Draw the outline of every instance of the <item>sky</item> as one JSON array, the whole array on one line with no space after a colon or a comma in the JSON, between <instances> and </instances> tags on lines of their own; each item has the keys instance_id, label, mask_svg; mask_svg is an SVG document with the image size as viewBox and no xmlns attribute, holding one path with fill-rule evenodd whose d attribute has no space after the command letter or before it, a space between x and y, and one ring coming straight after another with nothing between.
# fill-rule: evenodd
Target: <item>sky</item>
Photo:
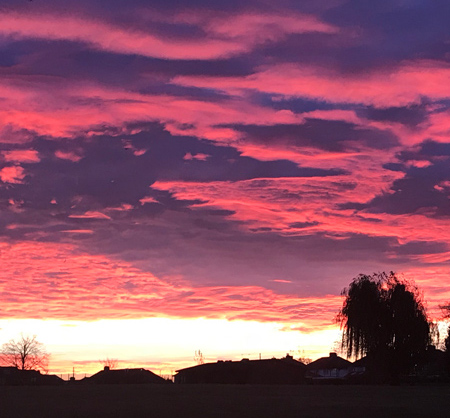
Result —
<instances>
[{"instance_id":1,"label":"sky","mask_svg":"<svg viewBox=\"0 0 450 418\"><path fill-rule=\"evenodd\" d=\"M391 270L420 286L430 317L440 319L440 305L450 300L450 57L450 3L446 0L332 0L274 1L79 0L0 0L0 344L23 334L35 334L51 353L50 371L59 374L96 372L101 358L117 358L121 367L147 367L164 375L193 364L194 351L201 350L207 361L292 355L316 358L333 350L340 333L335 317L342 304L341 291L358 275Z\"/></svg>"}]
</instances>

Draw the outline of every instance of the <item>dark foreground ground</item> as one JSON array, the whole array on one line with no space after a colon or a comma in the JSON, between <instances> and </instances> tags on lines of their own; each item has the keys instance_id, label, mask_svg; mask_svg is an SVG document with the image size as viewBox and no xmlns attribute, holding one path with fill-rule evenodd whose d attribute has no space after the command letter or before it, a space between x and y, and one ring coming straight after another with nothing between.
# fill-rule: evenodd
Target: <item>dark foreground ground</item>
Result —
<instances>
[{"instance_id":1,"label":"dark foreground ground","mask_svg":"<svg viewBox=\"0 0 450 418\"><path fill-rule=\"evenodd\" d=\"M203 417L261 418L308 417L321 418L354 417L363 418L378 417L382 418L417 417L437 418L441 417L450 418L450 386L290 386L214 385L106 385L102 386L24 387L0 387L0 418L107 418L174 417L178 418Z\"/></svg>"}]
</instances>

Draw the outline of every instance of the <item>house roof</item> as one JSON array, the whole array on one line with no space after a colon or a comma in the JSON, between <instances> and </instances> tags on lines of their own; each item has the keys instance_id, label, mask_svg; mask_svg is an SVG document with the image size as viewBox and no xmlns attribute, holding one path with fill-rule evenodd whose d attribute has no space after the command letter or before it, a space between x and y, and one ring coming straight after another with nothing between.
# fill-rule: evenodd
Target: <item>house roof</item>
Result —
<instances>
[{"instance_id":1,"label":"house roof","mask_svg":"<svg viewBox=\"0 0 450 418\"><path fill-rule=\"evenodd\" d=\"M41 375L39 378L39 384L46 385L59 385L64 383L64 380L59 377L60 376L54 375Z\"/></svg>"},{"instance_id":2,"label":"house roof","mask_svg":"<svg viewBox=\"0 0 450 418\"><path fill-rule=\"evenodd\" d=\"M369 365L370 361L368 357L366 356L364 356L354 362L353 363L354 366L363 367L367 367Z\"/></svg>"},{"instance_id":3,"label":"house roof","mask_svg":"<svg viewBox=\"0 0 450 418\"><path fill-rule=\"evenodd\" d=\"M6 366L0 366L0 374L4 373L6 374L10 374L8 373L19 371L16 367Z\"/></svg>"},{"instance_id":4,"label":"house roof","mask_svg":"<svg viewBox=\"0 0 450 418\"><path fill-rule=\"evenodd\" d=\"M86 383L107 384L115 384L128 383L132 384L137 383L154 383L158 384L167 383L165 379L148 370L142 368L132 369L124 369L110 370L106 368L91 376L91 377L83 379Z\"/></svg>"},{"instance_id":5,"label":"house roof","mask_svg":"<svg viewBox=\"0 0 450 418\"><path fill-rule=\"evenodd\" d=\"M291 358L279 359L252 360L244 359L240 361L219 361L215 363L209 363L178 370L175 378L175 382L186 383L215 383L268 384L291 384L300 383L303 379L306 366L302 363Z\"/></svg>"},{"instance_id":6,"label":"house roof","mask_svg":"<svg viewBox=\"0 0 450 418\"><path fill-rule=\"evenodd\" d=\"M252 360L247 359L243 359L239 361L224 360L220 360L214 363L208 363L197 365L182 369L176 370L177 373L182 372L194 370L222 370L225 368L234 368L244 366L258 367L262 367L267 366L271 364L279 364L301 368L305 368L306 367L303 363L293 359L292 357L285 357L287 358L278 359L274 358L270 359Z\"/></svg>"},{"instance_id":7,"label":"house roof","mask_svg":"<svg viewBox=\"0 0 450 418\"><path fill-rule=\"evenodd\" d=\"M2 384L24 385L54 385L63 384L64 382L59 376L53 375L41 374L40 371L34 370L22 370L15 367L0 367L0 377L2 381Z\"/></svg>"},{"instance_id":8,"label":"house roof","mask_svg":"<svg viewBox=\"0 0 450 418\"><path fill-rule=\"evenodd\" d=\"M340 357L335 353L330 353L329 357L324 357L320 358L313 362L312 362L306 366L308 370L327 369L345 369L351 366L353 364L349 361L344 359L345 358Z\"/></svg>"}]
</instances>

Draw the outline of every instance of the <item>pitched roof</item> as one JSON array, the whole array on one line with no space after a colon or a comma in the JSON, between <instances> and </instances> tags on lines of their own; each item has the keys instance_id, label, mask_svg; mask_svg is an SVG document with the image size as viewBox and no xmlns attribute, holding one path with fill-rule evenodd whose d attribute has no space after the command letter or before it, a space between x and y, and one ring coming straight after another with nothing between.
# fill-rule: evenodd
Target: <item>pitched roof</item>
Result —
<instances>
[{"instance_id":1,"label":"pitched roof","mask_svg":"<svg viewBox=\"0 0 450 418\"><path fill-rule=\"evenodd\" d=\"M351 366L351 362L346 360L343 358L336 355L336 353L330 353L329 357L323 357L311 363L306 366L308 370L327 369L345 369Z\"/></svg>"},{"instance_id":2,"label":"pitched roof","mask_svg":"<svg viewBox=\"0 0 450 418\"><path fill-rule=\"evenodd\" d=\"M53 375L41 374L40 371L34 370L22 370L15 367L0 367L0 385L57 385L65 383L59 376Z\"/></svg>"},{"instance_id":3,"label":"pitched roof","mask_svg":"<svg viewBox=\"0 0 450 418\"><path fill-rule=\"evenodd\" d=\"M236 365L247 365L249 364L253 366L260 367L265 365L277 363L291 365L302 368L306 367L303 363L294 359L290 357L280 359L272 358L273 359L250 360L245 358L239 361L223 360L219 360L214 363L206 363L185 368L176 370L177 373L191 370L222 369L226 367L240 367Z\"/></svg>"},{"instance_id":4,"label":"pitched roof","mask_svg":"<svg viewBox=\"0 0 450 418\"><path fill-rule=\"evenodd\" d=\"M354 367L355 366L362 367L367 367L370 363L370 358L369 358L366 356L365 356L353 362Z\"/></svg>"},{"instance_id":5,"label":"pitched roof","mask_svg":"<svg viewBox=\"0 0 450 418\"><path fill-rule=\"evenodd\" d=\"M91 377L82 380L87 383L104 384L133 384L154 383L158 384L167 383L165 379L148 370L142 368L109 370L106 368L91 376Z\"/></svg>"},{"instance_id":6,"label":"pitched roof","mask_svg":"<svg viewBox=\"0 0 450 418\"><path fill-rule=\"evenodd\" d=\"M208 363L178 370L175 378L175 382L186 383L241 383L239 384L252 383L268 384L283 383L288 384L299 383L303 380L305 365L291 358L279 359L253 360L244 359L240 361L219 361L215 363Z\"/></svg>"}]
</instances>

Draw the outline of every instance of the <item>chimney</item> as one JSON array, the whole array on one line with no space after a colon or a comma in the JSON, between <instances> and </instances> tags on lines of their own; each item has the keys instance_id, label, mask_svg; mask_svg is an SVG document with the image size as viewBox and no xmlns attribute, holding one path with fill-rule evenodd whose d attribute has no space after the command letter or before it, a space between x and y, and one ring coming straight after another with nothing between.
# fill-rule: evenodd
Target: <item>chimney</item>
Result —
<instances>
[{"instance_id":1,"label":"chimney","mask_svg":"<svg viewBox=\"0 0 450 418\"><path fill-rule=\"evenodd\" d=\"M335 352L331 352L330 354L329 352L329 357L332 358L333 357L337 357L337 353Z\"/></svg>"},{"instance_id":2,"label":"chimney","mask_svg":"<svg viewBox=\"0 0 450 418\"><path fill-rule=\"evenodd\" d=\"M108 366L104 366L104 371L109 371L110 369L110 367Z\"/></svg>"}]
</instances>

